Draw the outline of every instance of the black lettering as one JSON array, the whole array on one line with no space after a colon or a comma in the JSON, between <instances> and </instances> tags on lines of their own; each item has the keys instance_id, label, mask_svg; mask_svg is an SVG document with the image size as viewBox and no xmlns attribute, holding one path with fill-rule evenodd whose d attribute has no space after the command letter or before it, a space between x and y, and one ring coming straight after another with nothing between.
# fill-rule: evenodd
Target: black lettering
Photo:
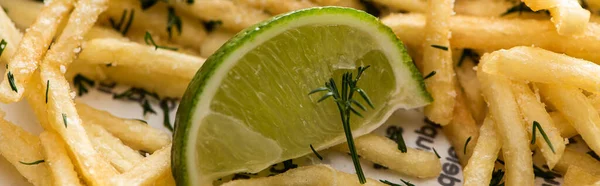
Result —
<instances>
[{"instance_id":1,"label":"black lettering","mask_svg":"<svg viewBox=\"0 0 600 186\"><path fill-rule=\"evenodd\" d=\"M423 135L431 138L435 138L436 137L438 132L437 131L435 128L430 125L423 125L419 130L415 130L415 133Z\"/></svg>"},{"instance_id":2,"label":"black lettering","mask_svg":"<svg viewBox=\"0 0 600 186\"><path fill-rule=\"evenodd\" d=\"M558 185L561 184L554 179L555 178L551 179L544 178L544 181L549 184L556 185Z\"/></svg>"},{"instance_id":3,"label":"black lettering","mask_svg":"<svg viewBox=\"0 0 600 186\"><path fill-rule=\"evenodd\" d=\"M416 142L416 145L420 148L427 150L431 150L431 148L427 145L423 144L423 141L425 141L429 143L430 144L434 143L433 142L433 140L431 139L420 136L419 136Z\"/></svg>"},{"instance_id":4,"label":"black lettering","mask_svg":"<svg viewBox=\"0 0 600 186\"><path fill-rule=\"evenodd\" d=\"M451 176L446 175L444 174L440 174L440 176L438 178L438 183L443 186L453 186L457 184L455 183L459 183L462 182L458 179Z\"/></svg>"},{"instance_id":5,"label":"black lettering","mask_svg":"<svg viewBox=\"0 0 600 186\"><path fill-rule=\"evenodd\" d=\"M454 163L459 164L460 164L459 160L458 159L455 151L453 147L450 147L447 152L449 156L445 158L447 159L445 160L447 160Z\"/></svg>"},{"instance_id":6,"label":"black lettering","mask_svg":"<svg viewBox=\"0 0 600 186\"><path fill-rule=\"evenodd\" d=\"M444 163L442 169L444 173L451 175L457 175L460 171L459 167L454 164L450 163Z\"/></svg>"}]
</instances>

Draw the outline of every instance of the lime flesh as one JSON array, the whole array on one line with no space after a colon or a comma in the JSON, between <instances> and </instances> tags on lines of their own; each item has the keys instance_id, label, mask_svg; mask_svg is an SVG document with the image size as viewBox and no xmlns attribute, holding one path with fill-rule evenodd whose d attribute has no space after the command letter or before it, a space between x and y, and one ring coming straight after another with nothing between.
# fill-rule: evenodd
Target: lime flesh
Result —
<instances>
[{"instance_id":1,"label":"lime flesh","mask_svg":"<svg viewBox=\"0 0 600 186\"><path fill-rule=\"evenodd\" d=\"M333 101L329 100L317 104L320 95L306 95L313 89L320 87L333 76L338 84L343 72L354 72L360 66L371 66L364 74L358 84L370 97L376 108L361 112L364 118L352 116L351 121L354 137L368 133L380 125L395 109L421 107L432 101L425 89L421 76L413 65L402 44L390 30L373 17L361 11L346 8L326 7L301 10L274 18L245 30L229 41L207 60L188 87L178 110L172 157L172 169L178 185L210 185L214 179L237 172L257 172L275 163L312 153L309 145L322 149L344 142L345 138L338 110Z\"/></svg>"}]
</instances>

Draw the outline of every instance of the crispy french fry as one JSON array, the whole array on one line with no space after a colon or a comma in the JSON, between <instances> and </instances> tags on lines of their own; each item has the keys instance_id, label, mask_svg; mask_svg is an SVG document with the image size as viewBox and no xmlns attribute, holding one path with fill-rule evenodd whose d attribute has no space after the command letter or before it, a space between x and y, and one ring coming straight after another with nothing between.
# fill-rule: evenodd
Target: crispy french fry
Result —
<instances>
[{"instance_id":1,"label":"crispy french fry","mask_svg":"<svg viewBox=\"0 0 600 186\"><path fill-rule=\"evenodd\" d=\"M45 4L39 2L28 0L0 0L0 6L10 11L6 12L6 13L12 20L16 25L20 29L24 30L34 23L41 11Z\"/></svg>"},{"instance_id":2,"label":"crispy french fry","mask_svg":"<svg viewBox=\"0 0 600 186\"><path fill-rule=\"evenodd\" d=\"M557 33L554 25L550 21L529 19L505 19L455 15L450 20L450 28L453 37L449 39L453 47L460 48L469 48L495 50L502 49L506 49L517 46L535 46L559 53L564 53L571 56L596 62L600 62L600 54L596 52L600 50L600 38L596 37L600 32L600 25L595 23L589 23L585 31L582 35L574 36L564 36ZM408 45L420 44L424 38L425 24L425 16L421 14L393 14L381 19L383 23L392 28L392 29L400 39ZM484 27L479 25L487 25Z\"/></svg>"},{"instance_id":3,"label":"crispy french fry","mask_svg":"<svg viewBox=\"0 0 600 186\"><path fill-rule=\"evenodd\" d=\"M51 185L52 181L48 167L45 163L41 163L34 165L27 165L23 163L29 163L44 159L42 152L42 148L38 137L33 135L19 127L3 119L5 113L0 113L0 154L18 170L20 174L24 176L28 181L34 185L39 186Z\"/></svg>"},{"instance_id":4,"label":"crispy french fry","mask_svg":"<svg viewBox=\"0 0 600 186\"><path fill-rule=\"evenodd\" d=\"M526 83L522 82L513 81L512 86L512 90L522 114L523 114L523 118L526 122L527 129L531 137L535 131L536 133L536 144L544 157L549 168L552 169L559 160L565 150L564 138L561 137L560 132L554 124L553 120L550 115L546 112L544 104L540 102L539 95L536 95L529 87ZM542 129L549 140L547 143L541 133ZM533 128L535 122L537 122L541 128L537 129Z\"/></svg>"},{"instance_id":5,"label":"crispy french fry","mask_svg":"<svg viewBox=\"0 0 600 186\"><path fill-rule=\"evenodd\" d=\"M308 1L286 0L265 0L261 1L249 0L234 0L235 3L249 6L255 8L259 9L263 9L273 14L279 14L305 8L313 7L317 6L317 5ZM333 0L336 1L338 0Z\"/></svg>"},{"instance_id":6,"label":"crispy french fry","mask_svg":"<svg viewBox=\"0 0 600 186\"><path fill-rule=\"evenodd\" d=\"M595 109L588 101L585 95L581 91L576 88L571 87L545 84L537 84L540 90L540 94L544 96L547 101L559 110L572 125L587 143L589 147L597 153L600 153L600 136L596 135L596 134L600 133L600 117Z\"/></svg>"},{"instance_id":7,"label":"crispy french fry","mask_svg":"<svg viewBox=\"0 0 600 186\"><path fill-rule=\"evenodd\" d=\"M185 11L205 21L213 21L218 20L222 21L222 25L223 27L236 32L255 24L270 17L269 15L260 10L241 5L235 5L232 1L224 0L205 0L201 1L195 1L191 5L183 1L178 1L174 2L177 8Z\"/></svg>"},{"instance_id":8,"label":"crispy french fry","mask_svg":"<svg viewBox=\"0 0 600 186\"><path fill-rule=\"evenodd\" d=\"M565 117L559 112L551 112L549 113L552 119L555 126L559 131L562 137L566 138L570 138L579 134L577 132Z\"/></svg>"},{"instance_id":9,"label":"crispy french fry","mask_svg":"<svg viewBox=\"0 0 600 186\"><path fill-rule=\"evenodd\" d=\"M464 177L464 185L466 186L489 185L494 170L494 166L499 152L502 145L500 138L496 133L495 124L492 118L488 116L485 119L480 129L480 134L475 147L473 151L473 156L469 160L467 165L464 169L463 175Z\"/></svg>"},{"instance_id":10,"label":"crispy french fry","mask_svg":"<svg viewBox=\"0 0 600 186\"><path fill-rule=\"evenodd\" d=\"M216 50L217 50L226 42L234 36L234 35L235 34L224 31L218 31L208 34L207 39L204 40L202 44L201 49L200 55L206 58L213 54Z\"/></svg>"},{"instance_id":11,"label":"crispy french fry","mask_svg":"<svg viewBox=\"0 0 600 186\"><path fill-rule=\"evenodd\" d=\"M124 41L128 41L128 39L123 36L118 32L113 29L104 27L97 26L93 26L88 32L85 37L86 40L90 40L104 38L109 38L116 39Z\"/></svg>"},{"instance_id":12,"label":"crispy french fry","mask_svg":"<svg viewBox=\"0 0 600 186\"><path fill-rule=\"evenodd\" d=\"M595 159L589 155L585 153L579 152L571 148L567 147L562 157L553 170L563 174L564 175L568 170L569 166L576 166L592 174L596 175L600 175L600 162Z\"/></svg>"},{"instance_id":13,"label":"crispy french fry","mask_svg":"<svg viewBox=\"0 0 600 186\"><path fill-rule=\"evenodd\" d=\"M430 120L443 126L449 124L452 118L456 94L455 86L456 82L455 75L453 68L452 55L450 49L450 41L449 43L450 32L448 26L448 22L453 12L453 0L430 0L428 6L431 9L427 16L427 20L425 37L425 41L423 45L423 67L421 71L424 74L435 72L435 75L425 80L428 90L434 99L434 102L425 107L425 114ZM433 46L446 47L446 49L440 49Z\"/></svg>"},{"instance_id":14,"label":"crispy french fry","mask_svg":"<svg viewBox=\"0 0 600 186\"><path fill-rule=\"evenodd\" d=\"M579 35L584 33L588 23L590 19L590 12L587 10L582 8L578 0L562 0L559 4L554 7L549 9L552 16L551 21L555 24L557 31L560 35Z\"/></svg>"},{"instance_id":15,"label":"crispy french fry","mask_svg":"<svg viewBox=\"0 0 600 186\"><path fill-rule=\"evenodd\" d=\"M171 163L170 153L171 155L171 145L169 144L151 155L143 159L143 161L139 163L128 171L111 179L112 185L123 186L150 185L155 182L166 172L170 172Z\"/></svg>"},{"instance_id":16,"label":"crispy french fry","mask_svg":"<svg viewBox=\"0 0 600 186\"><path fill-rule=\"evenodd\" d=\"M171 142L170 135L165 132L154 128L142 122L135 120L121 119L105 111L98 110L82 103L77 103L76 107L81 117L84 121L92 123L101 126L113 135L122 140L122 142L136 150L141 150L152 153L162 148Z\"/></svg>"},{"instance_id":17,"label":"crispy french fry","mask_svg":"<svg viewBox=\"0 0 600 186\"><path fill-rule=\"evenodd\" d=\"M497 131L502 140L503 148L503 156L505 161L506 173L506 185L528 185L532 186L534 178L533 173L531 152L529 149L529 141L524 122L522 118L514 95L511 90L511 82L506 77L488 74L481 70L481 66L493 59L489 59L490 56L486 54L481 59L477 74L481 85L483 94L489 106L489 111L491 115L496 123Z\"/></svg>"},{"instance_id":18,"label":"crispy french fry","mask_svg":"<svg viewBox=\"0 0 600 186\"><path fill-rule=\"evenodd\" d=\"M143 41L144 34L147 30L152 34L153 38L157 43L161 44L163 40L170 40L186 47L192 48L196 50L200 49L200 44L206 35L206 32L203 25L198 21L193 19L178 11L173 13L181 19L181 30L178 30L175 25L172 28L171 34L167 31L167 27L169 20L168 6L164 3L160 2L145 10L142 10L140 1L136 0L110 0L109 9L99 18L99 22L106 26L113 27L118 26L111 23L110 18L119 25L119 21L127 10L127 15L125 21L121 22L121 28L118 28L119 32L132 38L138 38L137 40ZM130 27L127 27L128 23L130 23ZM131 16L131 23L129 20Z\"/></svg>"},{"instance_id":19,"label":"crispy french fry","mask_svg":"<svg viewBox=\"0 0 600 186\"><path fill-rule=\"evenodd\" d=\"M171 171L170 167L169 166L169 170L163 172L163 173L157 180L154 184L154 186L175 186L176 184Z\"/></svg>"},{"instance_id":20,"label":"crispy french fry","mask_svg":"<svg viewBox=\"0 0 600 186\"><path fill-rule=\"evenodd\" d=\"M427 1L417 0L373 0L373 2L377 3L392 9L395 10L401 10L411 12L426 12L428 7L427 6Z\"/></svg>"},{"instance_id":21,"label":"crispy french fry","mask_svg":"<svg viewBox=\"0 0 600 186\"><path fill-rule=\"evenodd\" d=\"M467 107L463 92L461 91L457 91L458 93L456 98L456 102L454 110L453 119L449 125L443 126L443 131L446 136L454 148L456 152L464 152L462 153L456 153L462 165L466 166L467 162L470 158L472 154L476 144L477 139L479 135L479 127L473 118ZM465 151L465 143L471 137L472 142L467 145Z\"/></svg>"},{"instance_id":22,"label":"crispy french fry","mask_svg":"<svg viewBox=\"0 0 600 186\"><path fill-rule=\"evenodd\" d=\"M9 61L5 77L9 76L12 78L5 78L0 84L0 101L7 103L15 102L20 100L24 92L24 88L34 72L37 68L39 63L57 31L59 24L70 12L73 7L74 0L56 0L46 6L41 10L40 15L26 33L19 44L16 52ZM12 43L14 46L16 43Z\"/></svg>"},{"instance_id":23,"label":"crispy french fry","mask_svg":"<svg viewBox=\"0 0 600 186\"><path fill-rule=\"evenodd\" d=\"M496 17L500 16L504 13L509 9L514 6L514 2L512 1L485 0L456 0L455 7L454 11L459 15L479 16L486 17ZM521 16L519 12L518 16Z\"/></svg>"},{"instance_id":24,"label":"crispy french fry","mask_svg":"<svg viewBox=\"0 0 600 186\"><path fill-rule=\"evenodd\" d=\"M596 94L591 94L593 95L588 96L588 100L596 110L600 113L600 95Z\"/></svg>"},{"instance_id":25,"label":"crispy french fry","mask_svg":"<svg viewBox=\"0 0 600 186\"><path fill-rule=\"evenodd\" d=\"M338 2L331 4L327 4L327 6L334 5L332 6L336 6L347 7L352 8L360 10L365 10L365 8L363 4L362 4L360 0L339 0Z\"/></svg>"},{"instance_id":26,"label":"crispy french fry","mask_svg":"<svg viewBox=\"0 0 600 186\"><path fill-rule=\"evenodd\" d=\"M53 179L53 185L76 186L81 185L80 181L72 163L69 157L63 141L59 136L52 132L45 131L40 135L40 139L44 152L45 158L45 162L48 166Z\"/></svg>"},{"instance_id":27,"label":"crispy french fry","mask_svg":"<svg viewBox=\"0 0 600 186\"><path fill-rule=\"evenodd\" d=\"M125 146L122 142L100 126L96 125L93 121L84 121L84 127L91 141L94 145L94 148L111 162L111 163L116 169L122 173L127 171L134 167L136 163L142 161L143 156L136 151L127 146Z\"/></svg>"},{"instance_id":28,"label":"crispy french fry","mask_svg":"<svg viewBox=\"0 0 600 186\"><path fill-rule=\"evenodd\" d=\"M4 40L7 44L3 46L0 46L0 47L4 48L3 55L0 56L1 60L6 63L8 63L10 59L16 51L19 44L21 40L22 36L21 32L17 29L10 19L4 11L0 11L0 39Z\"/></svg>"},{"instance_id":29,"label":"crispy french fry","mask_svg":"<svg viewBox=\"0 0 600 186\"><path fill-rule=\"evenodd\" d=\"M600 179L600 177L597 176L577 166L571 165L573 166L569 166L564 177L564 185L567 186L577 186L588 185L592 184L598 180Z\"/></svg>"},{"instance_id":30,"label":"crispy french fry","mask_svg":"<svg viewBox=\"0 0 600 186\"><path fill-rule=\"evenodd\" d=\"M481 95L481 90L480 85L477 79L475 70L474 69L476 66L472 59L465 57L459 66L457 63L454 68L458 82L461 86L456 90L460 93L461 88L464 93L464 98L467 106L473 118L478 123L482 123L484 119L487 112L487 106L484 99Z\"/></svg>"},{"instance_id":31,"label":"crispy french fry","mask_svg":"<svg viewBox=\"0 0 600 186\"><path fill-rule=\"evenodd\" d=\"M355 175L350 174L339 171L336 170L327 165L320 164L318 165L305 166L290 170L284 173L275 176L242 180L236 180L225 183L223 186L250 186L273 185L303 186L360 186L361 184L357 180ZM387 185L375 180L367 178L367 182L363 186L384 186Z\"/></svg>"},{"instance_id":32,"label":"crispy french fry","mask_svg":"<svg viewBox=\"0 0 600 186\"><path fill-rule=\"evenodd\" d=\"M434 153L411 148L407 148L407 152L403 153L398 149L398 145L393 141L384 137L371 134L368 134L355 139L355 145L358 154L368 160L385 166L397 172L407 175L420 178L430 178L438 176L441 170L441 164L439 159ZM345 143L334 147L337 151L348 152L348 145Z\"/></svg>"},{"instance_id":33,"label":"crispy french fry","mask_svg":"<svg viewBox=\"0 0 600 186\"><path fill-rule=\"evenodd\" d=\"M494 59L480 68L487 73L504 75L511 78L520 80L556 84L562 84L584 89L593 92L600 92L600 66L591 62L571 57L561 54L554 53L543 49L530 47L515 47L508 50L501 50L494 52L488 56Z\"/></svg>"}]
</instances>

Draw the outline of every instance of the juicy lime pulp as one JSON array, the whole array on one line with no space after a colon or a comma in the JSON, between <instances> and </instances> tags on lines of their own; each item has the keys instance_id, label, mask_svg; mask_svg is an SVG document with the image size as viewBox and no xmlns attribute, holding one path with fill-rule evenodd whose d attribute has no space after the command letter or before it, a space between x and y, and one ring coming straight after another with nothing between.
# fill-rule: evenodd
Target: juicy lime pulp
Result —
<instances>
[{"instance_id":1,"label":"juicy lime pulp","mask_svg":"<svg viewBox=\"0 0 600 186\"><path fill-rule=\"evenodd\" d=\"M311 153L310 143L317 149L327 148L345 141L339 114L334 102L330 100L318 103L319 95L307 96L308 92L323 85L331 76L339 83L342 73L349 71L355 72L357 67L371 65L357 85L365 90L376 108L362 112L363 118L352 116L351 120L354 137L368 133L382 124L396 108L412 108L426 105L432 100L424 87L421 74L417 71L403 46L390 29L379 22L377 18L358 10L336 7L321 7L301 10L279 16L244 30L225 44L206 61L189 85L177 113L172 159L172 171L179 185L209 185L216 178L238 172L257 172L275 163Z\"/></svg>"}]
</instances>

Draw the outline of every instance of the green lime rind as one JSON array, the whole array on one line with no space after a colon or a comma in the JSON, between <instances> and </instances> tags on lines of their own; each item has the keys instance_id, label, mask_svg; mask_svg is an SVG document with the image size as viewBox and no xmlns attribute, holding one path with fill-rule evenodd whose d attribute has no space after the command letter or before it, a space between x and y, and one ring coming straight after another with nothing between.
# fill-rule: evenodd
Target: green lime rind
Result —
<instances>
[{"instance_id":1,"label":"green lime rind","mask_svg":"<svg viewBox=\"0 0 600 186\"><path fill-rule=\"evenodd\" d=\"M397 65L408 69L413 80L418 81L418 87L415 93L420 95L415 97L422 99L422 105L432 102L432 97L426 90L422 75L415 67L403 44L394 34L390 28L380 23L378 19L362 11L348 8L336 7L320 7L316 8L305 9L278 16L248 28L237 34L206 60L205 64L202 66L188 86L177 112L173 141L172 156L172 173L176 181L177 185L190 185L193 181L189 180L194 175L189 175L190 171L188 166L195 166L194 162L187 162L188 156L187 147L190 143L195 143L195 139L187 139L190 133L196 131L190 131L194 115L199 101L208 83L219 68L231 55L235 51L247 44L253 42L257 36L271 28L283 26L300 18L307 16L314 16L332 14L338 15L342 14L375 27L390 40L396 43L397 52L401 54L403 64Z\"/></svg>"}]
</instances>

